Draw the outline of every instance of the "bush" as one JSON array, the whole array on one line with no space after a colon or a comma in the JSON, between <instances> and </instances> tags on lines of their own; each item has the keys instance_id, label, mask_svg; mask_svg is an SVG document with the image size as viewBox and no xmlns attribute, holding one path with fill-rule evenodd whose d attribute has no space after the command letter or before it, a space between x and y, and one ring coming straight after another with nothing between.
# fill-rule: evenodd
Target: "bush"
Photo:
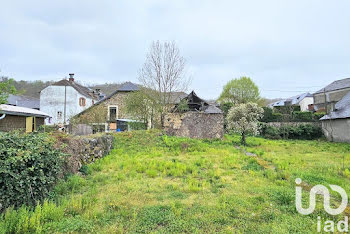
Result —
<instances>
[{"instance_id":1,"label":"bush","mask_svg":"<svg viewBox=\"0 0 350 234\"><path fill-rule=\"evenodd\" d=\"M319 120L324 116L327 114L324 112L316 112L315 114L314 112L313 119L318 121Z\"/></svg>"},{"instance_id":2,"label":"bush","mask_svg":"<svg viewBox=\"0 0 350 234\"><path fill-rule=\"evenodd\" d=\"M312 121L313 119L313 114L311 112L307 112L295 111L293 114L293 120L296 121L306 121L304 122Z\"/></svg>"},{"instance_id":3,"label":"bush","mask_svg":"<svg viewBox=\"0 0 350 234\"><path fill-rule=\"evenodd\" d=\"M282 121L283 117L283 114L281 113L274 113L272 109L268 107L263 107L264 110L263 117L261 120L261 122L275 122Z\"/></svg>"},{"instance_id":4,"label":"bush","mask_svg":"<svg viewBox=\"0 0 350 234\"><path fill-rule=\"evenodd\" d=\"M289 139L304 139L308 140L317 139L323 137L323 133L321 127L313 125L314 124L304 124L297 126L293 126L287 125L279 127L270 126L266 124L262 124L261 128L260 133L263 137L271 139L278 139L282 138Z\"/></svg>"},{"instance_id":5,"label":"bush","mask_svg":"<svg viewBox=\"0 0 350 234\"><path fill-rule=\"evenodd\" d=\"M46 134L41 133L25 134L16 132L12 133L4 133L0 134L0 198L1 210L10 206L18 207L23 204L34 205L37 201L41 201L48 195L50 190L56 182L61 171L62 159L62 154L53 148L53 140Z\"/></svg>"}]
</instances>

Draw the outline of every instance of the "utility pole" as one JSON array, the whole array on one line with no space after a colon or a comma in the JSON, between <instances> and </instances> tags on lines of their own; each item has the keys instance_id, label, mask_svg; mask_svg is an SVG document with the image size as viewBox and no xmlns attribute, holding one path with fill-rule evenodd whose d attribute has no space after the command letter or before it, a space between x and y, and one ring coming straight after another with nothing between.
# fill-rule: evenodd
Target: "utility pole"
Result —
<instances>
[{"instance_id":1,"label":"utility pole","mask_svg":"<svg viewBox=\"0 0 350 234\"><path fill-rule=\"evenodd\" d=\"M66 89L67 87L65 84L64 88L65 87L64 102L64 125L66 125L66 91L67 93Z\"/></svg>"}]
</instances>

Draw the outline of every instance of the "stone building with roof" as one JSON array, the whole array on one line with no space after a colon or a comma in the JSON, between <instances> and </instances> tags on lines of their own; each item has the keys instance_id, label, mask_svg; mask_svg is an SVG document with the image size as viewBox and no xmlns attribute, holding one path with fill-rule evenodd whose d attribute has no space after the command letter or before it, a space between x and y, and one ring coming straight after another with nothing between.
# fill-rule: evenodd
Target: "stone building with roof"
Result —
<instances>
[{"instance_id":1,"label":"stone building with roof","mask_svg":"<svg viewBox=\"0 0 350 234\"><path fill-rule=\"evenodd\" d=\"M84 124L85 126L80 128L83 130L80 132L87 132L83 128L87 128L86 124L92 126L90 132L102 131L111 132L122 131L126 131L130 129L130 122L138 122L137 118L135 118L128 113L126 109L126 103L125 103L127 96L133 92L140 91L141 85L130 82L125 82L111 94L109 96L83 111L75 116L74 115L74 120L75 124ZM182 92L173 92L169 97L169 104L174 105L180 101L184 97L188 95Z\"/></svg>"},{"instance_id":2,"label":"stone building with roof","mask_svg":"<svg viewBox=\"0 0 350 234\"><path fill-rule=\"evenodd\" d=\"M322 123L322 127L324 134L329 141L342 142L350 142L350 91L344 96L344 97L334 104L334 106L330 112L326 115L320 119Z\"/></svg>"},{"instance_id":3,"label":"stone building with roof","mask_svg":"<svg viewBox=\"0 0 350 234\"><path fill-rule=\"evenodd\" d=\"M314 100L314 107L316 111L325 111L323 112L329 113L335 110L335 105L342 99L350 92L350 78L346 78L346 79L337 80L328 85L324 88L321 89L313 94Z\"/></svg>"},{"instance_id":4,"label":"stone building with roof","mask_svg":"<svg viewBox=\"0 0 350 234\"><path fill-rule=\"evenodd\" d=\"M191 93L182 99L183 102L187 104L188 108L184 111L179 110L178 106L180 105L176 104L172 112L167 114L165 117L164 129L168 135L186 137L203 139L207 139L222 138L224 135L224 118L223 111L216 106L211 104L197 96L193 90Z\"/></svg>"},{"instance_id":5,"label":"stone building with roof","mask_svg":"<svg viewBox=\"0 0 350 234\"><path fill-rule=\"evenodd\" d=\"M98 91L92 90L77 83L74 78L74 74L69 74L70 78L68 79L63 79L47 87L40 92L40 110L46 113L51 116L46 122L48 124L64 124L68 123L70 118L83 111L93 105L100 100L101 96Z\"/></svg>"}]
</instances>

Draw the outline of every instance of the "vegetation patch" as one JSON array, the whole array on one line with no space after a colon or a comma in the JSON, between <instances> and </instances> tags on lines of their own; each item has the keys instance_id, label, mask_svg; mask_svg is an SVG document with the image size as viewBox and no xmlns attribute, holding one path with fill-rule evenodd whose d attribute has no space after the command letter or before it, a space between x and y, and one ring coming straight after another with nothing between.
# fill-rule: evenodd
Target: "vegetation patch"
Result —
<instances>
[{"instance_id":1,"label":"vegetation patch","mask_svg":"<svg viewBox=\"0 0 350 234\"><path fill-rule=\"evenodd\" d=\"M336 184L342 187L349 193L350 189L348 173L350 160L348 153L349 144L333 143L322 141L286 140L271 140L255 137L247 137L247 147L240 146L240 135L226 135L224 140L188 140L189 148L183 149L180 144L186 143L186 138L166 137L159 131L135 131L115 134L117 147L107 156L83 168L82 174L71 176L57 184L50 195L50 199L34 206L24 206L8 209L0 215L0 233L189 233L216 233L220 232L231 233L311 233L316 231L317 216L336 221L342 217L329 217L321 206L317 206L314 215L306 216L298 214L295 208L295 178L303 179L303 193L304 207L308 204L309 188L320 183L324 185ZM337 205L340 198L336 197L332 205ZM245 152L252 152L257 156L247 156Z\"/></svg>"}]
</instances>

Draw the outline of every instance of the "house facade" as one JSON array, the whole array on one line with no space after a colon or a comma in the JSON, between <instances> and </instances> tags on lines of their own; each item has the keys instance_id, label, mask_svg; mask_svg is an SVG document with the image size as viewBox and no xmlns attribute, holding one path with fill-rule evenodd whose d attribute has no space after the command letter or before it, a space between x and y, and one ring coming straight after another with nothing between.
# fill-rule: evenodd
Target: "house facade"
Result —
<instances>
[{"instance_id":1,"label":"house facade","mask_svg":"<svg viewBox=\"0 0 350 234\"><path fill-rule=\"evenodd\" d=\"M95 129L95 131L99 131L112 132L125 130L125 122L133 121L130 115L127 113L125 103L126 97L132 92L139 90L139 85L130 82L126 82L110 95L89 108L76 115L74 118L75 122L83 124L87 124L92 125Z\"/></svg>"},{"instance_id":2,"label":"house facade","mask_svg":"<svg viewBox=\"0 0 350 234\"><path fill-rule=\"evenodd\" d=\"M126 104L126 98L132 93L140 90L141 86L137 84L130 82L125 82L110 95L93 106L85 110L74 117L74 125L80 125L80 131L73 131L74 134L79 135L87 132L86 129L89 129L91 125L93 129L87 130L91 132L91 133L99 131L111 132L122 131L126 131L130 130L130 123L139 122L135 117L130 115L127 111ZM169 97L169 105L173 107L177 103L184 97L188 95L182 92L172 92ZM149 125L151 122L149 120ZM74 126L71 127L74 129Z\"/></svg>"},{"instance_id":3,"label":"house facade","mask_svg":"<svg viewBox=\"0 0 350 234\"><path fill-rule=\"evenodd\" d=\"M314 107L316 111L323 111L327 113L329 113L335 110L335 105L342 99L350 92L350 78L345 78L347 79L343 79L335 81L330 84L329 85L313 94L314 102Z\"/></svg>"},{"instance_id":4,"label":"house facade","mask_svg":"<svg viewBox=\"0 0 350 234\"><path fill-rule=\"evenodd\" d=\"M25 132L32 132L37 130L40 126L45 124L45 119L49 117L47 113L34 109L16 106L3 104L0 107L0 131L7 132L17 130Z\"/></svg>"},{"instance_id":5,"label":"house facade","mask_svg":"<svg viewBox=\"0 0 350 234\"><path fill-rule=\"evenodd\" d=\"M70 118L83 111L98 102L99 98L99 93L81 85L75 82L74 78L74 74L69 74L70 78L61 80L47 87L40 92L40 110L48 114L50 118L46 120L46 124L52 125L53 124L64 124L68 123Z\"/></svg>"},{"instance_id":6,"label":"house facade","mask_svg":"<svg viewBox=\"0 0 350 234\"><path fill-rule=\"evenodd\" d=\"M305 93L298 95L272 103L268 105L269 107L274 108L282 108L288 106L300 107L300 111L307 111L311 110L309 108L314 102L313 96L309 93Z\"/></svg>"}]
</instances>

